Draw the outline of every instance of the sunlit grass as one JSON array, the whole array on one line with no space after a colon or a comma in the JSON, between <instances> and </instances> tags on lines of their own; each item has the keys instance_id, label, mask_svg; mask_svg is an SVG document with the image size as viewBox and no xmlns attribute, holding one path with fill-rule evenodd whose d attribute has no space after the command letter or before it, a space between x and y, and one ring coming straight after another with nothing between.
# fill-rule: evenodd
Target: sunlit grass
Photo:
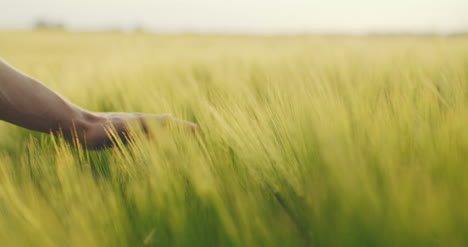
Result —
<instances>
[{"instance_id":1,"label":"sunlit grass","mask_svg":"<svg viewBox=\"0 0 468 247\"><path fill-rule=\"evenodd\" d=\"M156 138L148 140L136 128L133 139L127 147L118 142L114 148L103 151L88 151L70 147L60 139L20 129L5 123L0 126L0 246L464 246L468 245L468 183L464 181L468 172L468 37L269 37L124 34L112 33L69 34L58 32L36 32L32 33L0 33L0 55L15 66L39 79L77 104L94 111L132 111L154 113L166 113L198 123L201 129L196 135L176 129L155 126L150 130Z\"/></svg>"}]
</instances>

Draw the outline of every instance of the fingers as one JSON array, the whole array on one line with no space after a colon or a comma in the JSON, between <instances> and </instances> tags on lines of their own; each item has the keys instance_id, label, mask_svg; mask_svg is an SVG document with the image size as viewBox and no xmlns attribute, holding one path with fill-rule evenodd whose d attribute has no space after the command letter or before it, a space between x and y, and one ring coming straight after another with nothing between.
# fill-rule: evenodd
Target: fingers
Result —
<instances>
[{"instance_id":1,"label":"fingers","mask_svg":"<svg viewBox=\"0 0 468 247\"><path fill-rule=\"evenodd\" d=\"M195 131L197 128L197 124L184 120L172 117L170 113L165 113L163 114L153 114L143 115L143 119L154 118L158 119L159 122L164 125L168 124L173 123L177 124L179 126L183 126L188 127L191 131Z\"/></svg>"},{"instance_id":2,"label":"fingers","mask_svg":"<svg viewBox=\"0 0 468 247\"><path fill-rule=\"evenodd\" d=\"M168 127L173 126L177 128L190 130L194 134L197 130L198 126L194 123L172 117L170 113L160 114L127 113L98 113L95 115L99 116L99 120L92 124L88 129L85 136L88 148L103 148L111 146L112 142L112 138L109 134L109 131L114 131L121 140L125 143L129 137L129 133L131 128L132 123L139 125L150 140L157 137L153 136L150 126L154 124Z\"/></svg>"},{"instance_id":3,"label":"fingers","mask_svg":"<svg viewBox=\"0 0 468 247\"><path fill-rule=\"evenodd\" d=\"M161 123L164 125L168 123L172 118L171 114L167 113L163 113L165 114L158 114L154 115L160 122Z\"/></svg>"},{"instance_id":4,"label":"fingers","mask_svg":"<svg viewBox=\"0 0 468 247\"><path fill-rule=\"evenodd\" d=\"M198 128L197 124L187 121L176 118L173 118L170 113L166 113L164 114L143 114L139 116L140 121L145 132L148 133L148 126L151 122L151 120L158 120L156 121L164 126L170 125L182 128L188 128L190 131L195 132Z\"/></svg>"},{"instance_id":5,"label":"fingers","mask_svg":"<svg viewBox=\"0 0 468 247\"><path fill-rule=\"evenodd\" d=\"M197 124L187 121L175 118L172 118L172 121L176 122L175 123L183 125L187 127L193 132L195 132L196 131L198 127Z\"/></svg>"}]
</instances>

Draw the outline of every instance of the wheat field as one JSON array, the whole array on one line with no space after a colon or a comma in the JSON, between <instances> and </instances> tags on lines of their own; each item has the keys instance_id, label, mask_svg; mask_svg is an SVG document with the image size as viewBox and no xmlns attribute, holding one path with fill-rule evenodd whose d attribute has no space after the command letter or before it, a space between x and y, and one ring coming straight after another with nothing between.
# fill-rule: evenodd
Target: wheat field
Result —
<instances>
[{"instance_id":1,"label":"wheat field","mask_svg":"<svg viewBox=\"0 0 468 247\"><path fill-rule=\"evenodd\" d=\"M136 127L133 133L136 139L127 146L117 142L113 148L101 151L89 151L69 146L59 138L22 129L4 122L0 124L0 246L276 246L280 247L299 246L468 246L468 105L468 36L267 36L119 33L69 33L56 31L16 32L0 32L0 55L11 64L40 80L78 105L93 111L122 111L171 114L197 123L200 129L194 134L175 129L156 127L150 129L157 138L147 139Z\"/></svg>"}]
</instances>

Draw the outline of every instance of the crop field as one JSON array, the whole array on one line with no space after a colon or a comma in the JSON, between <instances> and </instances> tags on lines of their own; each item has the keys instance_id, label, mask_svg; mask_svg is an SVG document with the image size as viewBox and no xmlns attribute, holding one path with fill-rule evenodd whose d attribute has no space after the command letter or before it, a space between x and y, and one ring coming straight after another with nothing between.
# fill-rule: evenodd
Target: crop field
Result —
<instances>
[{"instance_id":1,"label":"crop field","mask_svg":"<svg viewBox=\"0 0 468 247\"><path fill-rule=\"evenodd\" d=\"M396 246L468 246L468 36L267 36L119 33L69 33L57 31L11 32L0 32L0 56L16 67L38 79L73 102L92 111L120 111L154 113L169 113L173 116L195 122L200 126L196 133L156 125L150 128L153 138L148 138L135 126L132 141L125 146L117 140L113 148L100 151L90 151L70 146L60 138L23 129L0 121L0 246L253 246L391 247Z\"/></svg>"}]
</instances>

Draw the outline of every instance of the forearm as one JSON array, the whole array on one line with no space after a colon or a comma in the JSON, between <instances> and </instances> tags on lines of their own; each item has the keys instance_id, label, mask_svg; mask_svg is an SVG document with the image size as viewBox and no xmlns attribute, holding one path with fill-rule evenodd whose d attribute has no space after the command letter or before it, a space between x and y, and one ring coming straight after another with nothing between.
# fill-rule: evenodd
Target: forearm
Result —
<instances>
[{"instance_id":1,"label":"forearm","mask_svg":"<svg viewBox=\"0 0 468 247\"><path fill-rule=\"evenodd\" d=\"M87 148L101 148L110 146L111 140L108 134L109 126L126 142L128 128L128 124L132 122L140 123L144 130L147 131L147 120L155 119L163 124L172 119L174 123L186 126L195 131L196 125L192 123L172 118L166 114L159 115L138 113L92 113L77 106L53 91L37 80L21 72L10 65L0 58L0 119L22 127L46 133L53 132L63 134L68 141L75 144L75 137Z\"/></svg>"},{"instance_id":2,"label":"forearm","mask_svg":"<svg viewBox=\"0 0 468 247\"><path fill-rule=\"evenodd\" d=\"M93 114L73 104L47 87L37 80L19 71L0 58L0 119L29 129L47 133L51 131L57 131L62 130L65 135L70 135L73 130L73 125L79 131L86 126L87 122L93 118Z\"/></svg>"}]
</instances>

